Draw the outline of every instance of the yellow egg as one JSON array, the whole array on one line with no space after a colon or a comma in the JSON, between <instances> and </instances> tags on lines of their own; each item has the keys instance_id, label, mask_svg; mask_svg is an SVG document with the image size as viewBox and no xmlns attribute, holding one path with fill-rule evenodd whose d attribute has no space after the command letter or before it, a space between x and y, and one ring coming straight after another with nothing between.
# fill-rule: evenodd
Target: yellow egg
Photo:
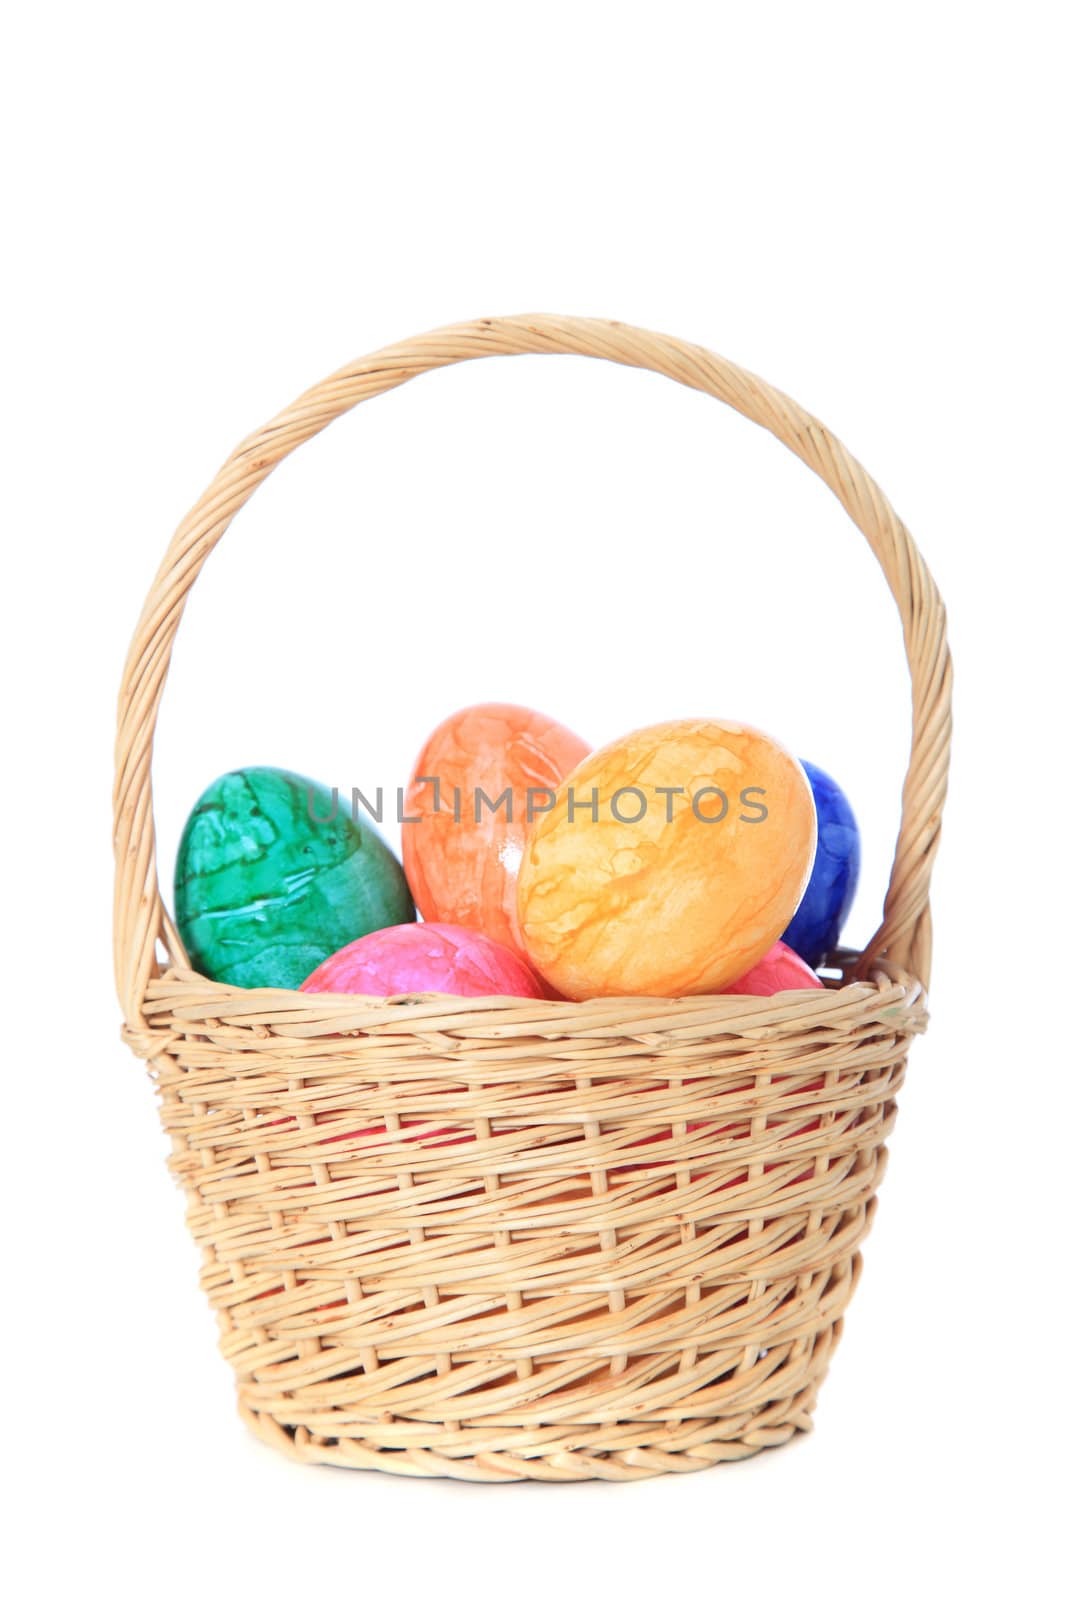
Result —
<instances>
[{"instance_id":1,"label":"yellow egg","mask_svg":"<svg viewBox=\"0 0 1067 1600\"><path fill-rule=\"evenodd\" d=\"M526 846L518 877L518 915L530 960L559 992L572 999L621 994L669 996L716 992L751 969L780 937L798 907L811 870L817 837L816 812L808 780L799 762L767 735L738 723L699 719L661 723L619 739L586 757L557 792L554 806L539 818Z\"/></svg>"}]
</instances>

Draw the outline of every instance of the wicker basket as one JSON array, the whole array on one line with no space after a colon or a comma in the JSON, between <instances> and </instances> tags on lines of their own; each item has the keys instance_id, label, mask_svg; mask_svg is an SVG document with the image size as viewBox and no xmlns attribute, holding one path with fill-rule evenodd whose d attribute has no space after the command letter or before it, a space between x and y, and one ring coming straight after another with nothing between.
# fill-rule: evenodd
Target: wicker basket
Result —
<instances>
[{"instance_id":1,"label":"wicker basket","mask_svg":"<svg viewBox=\"0 0 1067 1600\"><path fill-rule=\"evenodd\" d=\"M628 1479L743 1457L806 1429L857 1277L911 1035L923 1030L931 944L928 889L947 777L950 675L942 601L909 535L869 477L830 433L779 392L706 350L616 323L536 315L458 325L372 354L312 389L237 449L176 533L146 602L128 657L121 697L115 799L117 980L129 1046L151 1066L211 1301L247 1423L264 1439L300 1460L484 1481ZM150 766L154 728L176 630L190 586L231 519L282 458L347 410L426 371L479 356L575 353L654 370L723 401L772 432L824 479L870 542L900 609L913 684L913 737L897 849L882 924L862 955L844 955L839 986L766 998L610 999L568 1003L441 997L399 1001L228 988L192 972L157 888Z\"/></svg>"}]
</instances>

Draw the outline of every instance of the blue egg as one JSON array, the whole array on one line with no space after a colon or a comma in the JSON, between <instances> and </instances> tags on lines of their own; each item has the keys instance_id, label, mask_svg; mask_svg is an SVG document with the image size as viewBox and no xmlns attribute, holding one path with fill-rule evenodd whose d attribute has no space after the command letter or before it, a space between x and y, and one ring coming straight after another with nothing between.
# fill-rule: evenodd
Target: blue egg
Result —
<instances>
[{"instance_id":1,"label":"blue egg","mask_svg":"<svg viewBox=\"0 0 1067 1600\"><path fill-rule=\"evenodd\" d=\"M800 906L781 938L812 968L818 968L835 948L855 895L860 869L860 837L853 811L843 791L829 775L814 764L804 761L802 765L809 778L816 806L818 830L817 846L812 872Z\"/></svg>"}]
</instances>

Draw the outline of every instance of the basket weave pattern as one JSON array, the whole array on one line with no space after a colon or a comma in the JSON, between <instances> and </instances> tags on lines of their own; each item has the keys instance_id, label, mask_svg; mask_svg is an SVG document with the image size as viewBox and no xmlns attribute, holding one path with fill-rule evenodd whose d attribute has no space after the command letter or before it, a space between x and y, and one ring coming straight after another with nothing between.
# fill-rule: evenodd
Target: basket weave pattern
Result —
<instances>
[{"instance_id":1,"label":"basket weave pattern","mask_svg":"<svg viewBox=\"0 0 1067 1600\"><path fill-rule=\"evenodd\" d=\"M150 1065L203 1263L202 1284L216 1311L244 1417L264 1439L303 1459L473 1480L631 1478L744 1456L806 1429L859 1269L911 1036L925 1027L930 950L929 881L947 778L950 676L942 602L912 541L878 489L832 435L780 393L705 350L618 324L540 316L475 322L409 341L352 365L309 392L237 450L176 533L147 601L130 650L121 698L115 798L116 972L128 1043ZM151 744L174 636L190 585L235 513L283 456L351 407L424 371L479 356L528 353L577 353L649 368L719 398L769 429L823 477L872 544L900 609L913 685L913 741L896 856L882 926L836 987L763 998L613 999L571 1003L442 997L400 1001L226 987L193 973L158 892L151 794Z\"/></svg>"}]
</instances>

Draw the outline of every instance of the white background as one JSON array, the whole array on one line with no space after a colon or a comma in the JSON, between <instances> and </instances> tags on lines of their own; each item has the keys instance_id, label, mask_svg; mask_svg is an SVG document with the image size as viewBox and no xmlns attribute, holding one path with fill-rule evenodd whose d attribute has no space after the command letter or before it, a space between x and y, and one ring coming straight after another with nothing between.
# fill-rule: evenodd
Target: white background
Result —
<instances>
[{"instance_id":1,"label":"white background","mask_svg":"<svg viewBox=\"0 0 1067 1600\"><path fill-rule=\"evenodd\" d=\"M8 24L3 69L4 660L6 711L3 1419L18 1501L5 1554L18 1593L499 1596L1053 1592L1062 1577L1052 1488L1062 1472L1062 730L1063 138L1055 7L1046 4L742 5L202 5L28 5ZM110 972L110 766L115 692L128 637L171 530L238 439L347 358L464 317L534 309L616 317L707 344L776 382L840 433L908 520L947 598L958 678L952 790L935 884L934 1025L914 1050L866 1269L809 1438L736 1467L628 1486L481 1488L296 1467L247 1437L238 1422L143 1069L121 1049ZM876 925L895 833L909 713L899 626L876 564L830 494L774 441L715 404L656 378L590 362L522 359L436 373L351 415L284 465L236 522L189 602L161 720L156 775L164 884L185 810L217 772L247 761L286 765L341 785L401 783L423 735L446 711L476 698L521 699L599 741L647 721L706 712L756 722L842 779L862 820L867 859L849 938L861 944Z\"/></svg>"}]
</instances>

